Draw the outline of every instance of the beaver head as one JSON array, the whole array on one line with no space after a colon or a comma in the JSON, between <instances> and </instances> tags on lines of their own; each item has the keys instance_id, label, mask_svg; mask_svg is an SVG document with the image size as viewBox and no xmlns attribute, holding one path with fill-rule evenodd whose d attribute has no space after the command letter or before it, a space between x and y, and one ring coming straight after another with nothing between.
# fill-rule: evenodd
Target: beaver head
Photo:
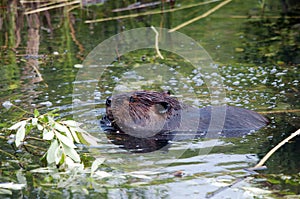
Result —
<instances>
[{"instance_id":1,"label":"beaver head","mask_svg":"<svg viewBox=\"0 0 300 199\"><path fill-rule=\"evenodd\" d=\"M114 95L106 99L106 113L107 117L111 122L113 127L117 129L121 132L137 137L144 138L153 136L159 133L165 133L170 131L178 127L180 119L180 113L181 105L176 98L170 96L170 94L166 92L144 91L136 91Z\"/></svg>"}]
</instances>

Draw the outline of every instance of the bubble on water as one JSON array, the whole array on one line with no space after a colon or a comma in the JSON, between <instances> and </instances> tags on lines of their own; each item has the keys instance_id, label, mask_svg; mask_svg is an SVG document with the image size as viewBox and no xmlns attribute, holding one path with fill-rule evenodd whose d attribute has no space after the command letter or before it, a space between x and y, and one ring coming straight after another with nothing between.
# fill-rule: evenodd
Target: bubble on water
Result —
<instances>
[{"instance_id":1,"label":"bubble on water","mask_svg":"<svg viewBox=\"0 0 300 199\"><path fill-rule=\"evenodd\" d=\"M2 103L2 105L5 109L9 110L11 107L12 106L14 105L9 101L6 101Z\"/></svg>"},{"instance_id":2,"label":"bubble on water","mask_svg":"<svg viewBox=\"0 0 300 199\"><path fill-rule=\"evenodd\" d=\"M186 84L183 84L183 88L186 89L190 87Z\"/></svg>"},{"instance_id":3,"label":"bubble on water","mask_svg":"<svg viewBox=\"0 0 300 199\"><path fill-rule=\"evenodd\" d=\"M261 81L262 84L266 84L267 83L267 79L265 79Z\"/></svg>"},{"instance_id":4,"label":"bubble on water","mask_svg":"<svg viewBox=\"0 0 300 199\"><path fill-rule=\"evenodd\" d=\"M237 86L241 83L238 81L236 81L232 83L233 85Z\"/></svg>"},{"instance_id":5,"label":"bubble on water","mask_svg":"<svg viewBox=\"0 0 300 199\"><path fill-rule=\"evenodd\" d=\"M45 102L38 103L41 105L44 105L48 107L52 106L53 104L53 103L49 101L45 101Z\"/></svg>"},{"instance_id":6,"label":"bubble on water","mask_svg":"<svg viewBox=\"0 0 300 199\"><path fill-rule=\"evenodd\" d=\"M212 77L210 75L206 75L205 78L207 79L211 79Z\"/></svg>"},{"instance_id":7,"label":"bubble on water","mask_svg":"<svg viewBox=\"0 0 300 199\"><path fill-rule=\"evenodd\" d=\"M229 86L228 86L225 88L229 91L235 90L231 87Z\"/></svg>"},{"instance_id":8,"label":"bubble on water","mask_svg":"<svg viewBox=\"0 0 300 199\"><path fill-rule=\"evenodd\" d=\"M274 74L278 71L276 70L278 69L274 68L270 70L270 74Z\"/></svg>"},{"instance_id":9,"label":"bubble on water","mask_svg":"<svg viewBox=\"0 0 300 199\"><path fill-rule=\"evenodd\" d=\"M96 100L100 100L102 96L101 92L97 91L95 91L94 94L94 99Z\"/></svg>"},{"instance_id":10,"label":"bubble on water","mask_svg":"<svg viewBox=\"0 0 300 199\"><path fill-rule=\"evenodd\" d=\"M275 74L276 77L283 76L287 74L284 72L279 72Z\"/></svg>"},{"instance_id":11,"label":"bubble on water","mask_svg":"<svg viewBox=\"0 0 300 199\"><path fill-rule=\"evenodd\" d=\"M76 64L75 63L74 68L83 68L83 65L81 64Z\"/></svg>"},{"instance_id":12,"label":"bubble on water","mask_svg":"<svg viewBox=\"0 0 300 199\"><path fill-rule=\"evenodd\" d=\"M161 88L165 91L171 90L173 89L169 86L162 85ZM174 89L175 89L175 88L174 87Z\"/></svg>"},{"instance_id":13,"label":"bubble on water","mask_svg":"<svg viewBox=\"0 0 300 199\"><path fill-rule=\"evenodd\" d=\"M189 93L193 93L194 92L194 88L190 87L188 91Z\"/></svg>"},{"instance_id":14,"label":"bubble on water","mask_svg":"<svg viewBox=\"0 0 300 199\"><path fill-rule=\"evenodd\" d=\"M202 86L204 83L205 82L201 79L200 79L196 81L195 80L195 85L198 86Z\"/></svg>"}]
</instances>

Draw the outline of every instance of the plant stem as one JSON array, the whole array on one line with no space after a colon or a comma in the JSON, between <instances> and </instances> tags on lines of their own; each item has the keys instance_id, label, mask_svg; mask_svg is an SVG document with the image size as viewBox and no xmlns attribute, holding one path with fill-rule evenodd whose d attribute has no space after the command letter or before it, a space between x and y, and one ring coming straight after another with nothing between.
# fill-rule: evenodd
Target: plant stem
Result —
<instances>
[{"instance_id":1,"label":"plant stem","mask_svg":"<svg viewBox=\"0 0 300 199\"><path fill-rule=\"evenodd\" d=\"M253 167L253 169L255 169L263 166L266 161L270 158L270 156L282 146L290 140L298 135L300 135L300 129L297 130L297 131L293 133L288 137L282 141L268 152L261 160L258 164Z\"/></svg>"}]
</instances>

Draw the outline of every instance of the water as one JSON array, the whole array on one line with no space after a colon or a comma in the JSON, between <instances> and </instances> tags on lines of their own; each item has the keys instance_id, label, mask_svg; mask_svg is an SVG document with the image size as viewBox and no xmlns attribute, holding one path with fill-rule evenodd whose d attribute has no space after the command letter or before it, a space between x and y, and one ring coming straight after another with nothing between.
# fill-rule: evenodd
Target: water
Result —
<instances>
[{"instance_id":1,"label":"water","mask_svg":"<svg viewBox=\"0 0 300 199\"><path fill-rule=\"evenodd\" d=\"M201 107L212 104L211 93L207 86L207 79L215 77L211 73L209 77L178 55L162 50L163 60L158 58L155 49L136 50L118 58L118 47L112 56L116 59L109 64L100 79L94 78L84 82L78 75L85 58L98 44L123 31L151 25L157 27L172 28L212 8L217 3L198 6L164 14L149 15L140 17L86 24L85 20L136 13L135 10L112 14L110 9L125 6L126 2L121 3L108 1L105 5L92 6L67 12L68 7L49 11L50 18L44 13L23 18L20 13L7 11L7 7L1 8L1 69L0 100L1 104L8 101L26 110L37 108L42 112L59 108L60 117L80 119L91 134L100 139L98 147L80 149L87 169L95 156L107 159L103 166L92 178L89 173L37 172L33 170L40 167L40 158L24 152L14 153L14 149L4 139L7 135L1 131L0 166L0 183L13 182L27 186L16 190L0 188L1 197L6 198L26 197L31 198L173 198L203 198L223 187L239 181L233 186L216 193L212 198L247 198L262 197L278 198L290 195L299 195L299 138L295 138L274 154L266 164L267 170L259 171L262 175L252 175L244 169L255 165L269 150L286 137L299 128L299 32L297 19L292 16L299 16L299 12L293 11L290 18L284 20L278 17L281 7L274 2L266 7L264 19L254 17L261 14L258 6L251 1L232 2L213 14L179 30L201 44L216 63L225 93L223 100L228 104L257 111L268 117L271 123L268 127L248 136L237 138L210 140L197 139L171 143L167 148L150 153L132 153L111 143L99 127L99 120L105 112L105 99L113 93L132 89L165 90L172 90L178 98L186 103ZM8 127L15 121L23 117L23 113L15 108L0 108L1 127ZM198 3L194 0L175 3L175 8ZM74 87L83 88L91 92L75 94ZM15 0L8 7L22 10L21 6L14 6ZM154 11L152 7L138 12ZM195 45L191 43L182 47L190 48ZM12 191L11 195L4 194L4 190ZM104 178L104 172L109 173L110 177ZM211 84L219 87L218 81ZM170 9L167 3L164 9ZM114 45L106 47L115 49Z\"/></svg>"}]
</instances>

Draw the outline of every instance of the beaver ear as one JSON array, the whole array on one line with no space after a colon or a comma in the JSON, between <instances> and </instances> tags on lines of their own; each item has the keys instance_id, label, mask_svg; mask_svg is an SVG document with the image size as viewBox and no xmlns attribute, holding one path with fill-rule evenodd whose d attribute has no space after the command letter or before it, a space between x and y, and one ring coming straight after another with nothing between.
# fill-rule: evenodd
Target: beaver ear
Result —
<instances>
[{"instance_id":1,"label":"beaver ear","mask_svg":"<svg viewBox=\"0 0 300 199\"><path fill-rule=\"evenodd\" d=\"M171 91L169 90L167 91L163 91L164 94L171 95Z\"/></svg>"},{"instance_id":2,"label":"beaver ear","mask_svg":"<svg viewBox=\"0 0 300 199\"><path fill-rule=\"evenodd\" d=\"M163 114L169 111L171 107L169 103L165 102L162 102L158 103L157 109L158 107L158 112L161 114Z\"/></svg>"},{"instance_id":3,"label":"beaver ear","mask_svg":"<svg viewBox=\"0 0 300 199\"><path fill-rule=\"evenodd\" d=\"M135 102L135 98L132 96L130 96L129 101L131 103Z\"/></svg>"}]
</instances>

